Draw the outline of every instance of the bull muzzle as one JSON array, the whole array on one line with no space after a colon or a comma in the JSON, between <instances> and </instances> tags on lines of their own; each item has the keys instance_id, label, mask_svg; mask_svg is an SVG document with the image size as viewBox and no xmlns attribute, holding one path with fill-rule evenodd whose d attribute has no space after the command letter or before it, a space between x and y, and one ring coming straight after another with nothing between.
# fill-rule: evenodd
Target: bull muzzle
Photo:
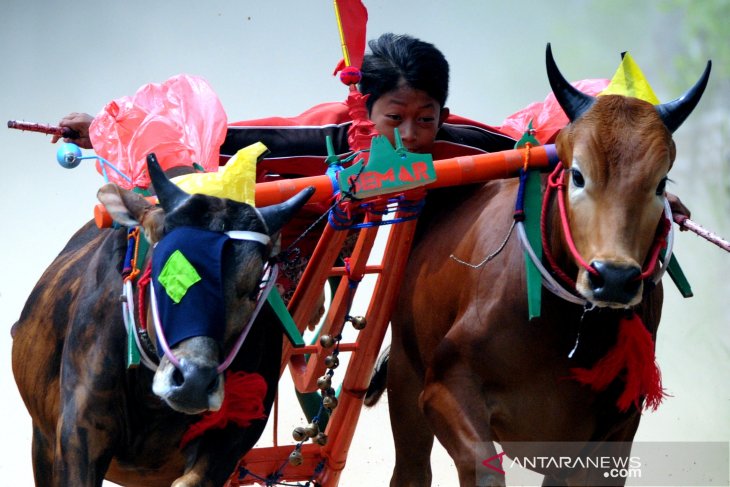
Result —
<instances>
[{"instance_id":1,"label":"bull muzzle","mask_svg":"<svg viewBox=\"0 0 730 487\"><path fill-rule=\"evenodd\" d=\"M178 365L171 363L167 358L163 357L153 379L153 392L162 399L174 410L187 414L197 414L207 411L215 411L221 408L224 395L224 387L222 374L217 370L217 347L213 341L206 337L195 337L182 343L176 351L180 356Z\"/></svg>"},{"instance_id":2,"label":"bull muzzle","mask_svg":"<svg viewBox=\"0 0 730 487\"><path fill-rule=\"evenodd\" d=\"M642 281L638 278L641 274L641 269L637 265L623 264L619 264L603 261L593 261L590 265L596 272L588 272L588 282L593 297L592 301L597 301L619 305L629 305L634 303L638 299L642 286Z\"/></svg>"}]
</instances>

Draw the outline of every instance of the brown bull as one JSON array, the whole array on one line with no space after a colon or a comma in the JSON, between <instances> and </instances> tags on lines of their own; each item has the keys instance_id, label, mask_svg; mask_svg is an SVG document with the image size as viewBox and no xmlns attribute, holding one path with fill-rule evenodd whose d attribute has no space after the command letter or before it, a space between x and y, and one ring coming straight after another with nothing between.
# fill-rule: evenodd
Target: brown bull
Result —
<instances>
[{"instance_id":1,"label":"brown bull","mask_svg":"<svg viewBox=\"0 0 730 487\"><path fill-rule=\"evenodd\" d=\"M176 296L177 304L164 305L167 296L157 297L162 318L158 321L171 350L161 355L157 369L126 368L127 335L120 300L122 285L121 271L127 245L127 232L124 228L99 230L91 222L78 231L39 280L13 329L13 370L22 397L33 419L33 463L36 486L101 487L104 477L125 486L208 487L222 486L243 454L251 448L262 432L277 389L283 333L271 323L266 307L250 328L238 354L232 351L255 307L264 265L273 246L268 241L311 195L310 189L279 205L257 210L246 204L208 196L186 194L170 182L152 156L147 164L161 207L153 206L138 194L108 184L99 191L99 197L117 222L125 226L141 226L153 245L151 289L166 281L155 268L155 258L164 251L173 254L180 249L201 278ZM229 372L246 372L257 378L258 410L247 422L230 423L223 429L210 429L181 449L181 438L203 413L220 409L224 399L223 371L230 362ZM181 316L173 308L189 297L197 295ZM219 252L200 247L198 239L219 244ZM209 252L218 265L200 262ZM153 335L151 346L160 350L161 340ZM206 295L202 284L211 283L212 294ZM173 235L186 237L175 241Z\"/></svg>"},{"instance_id":2,"label":"brown bull","mask_svg":"<svg viewBox=\"0 0 730 487\"><path fill-rule=\"evenodd\" d=\"M644 322L637 336L645 337L649 376L659 371L654 366L653 347L661 312L662 288L651 280L662 270L656 266L656 252L664 235L665 183L676 153L671 134L696 106L707 82L710 64L701 79L684 97L657 107L638 99L614 95L593 98L574 89L560 74L547 47L548 76L554 93L572 123L560 132L556 145L564 171L556 185L564 190L552 192L545 209L544 242L555 266L544 260L553 277L577 303L561 298L543 288L541 316L529 321L524 254L516 233L511 231L519 181L513 180L494 181L443 199L435 212L423 216L400 298L401 304L392 321L392 344L387 364L387 389L397 458L390 486L426 486L431 484L430 454L435 434L455 462L461 486L505 485L504 471L500 472L495 441L511 457L525 453L528 442L567 442L579 450L601 444L606 454L627 455L649 393L644 383L631 381L628 367L603 385L579 380L579 371L594 371L618 341L620 323L630 310ZM545 485L588 485L606 481L600 469L576 469L569 472L545 469ZM656 407L662 396L660 383L647 405ZM562 197L566 227L562 223L557 199ZM626 399L623 394L633 386L639 393ZM494 256L484 265L464 265L483 262L488 255ZM481 461L492 459L491 467Z\"/></svg>"}]
</instances>

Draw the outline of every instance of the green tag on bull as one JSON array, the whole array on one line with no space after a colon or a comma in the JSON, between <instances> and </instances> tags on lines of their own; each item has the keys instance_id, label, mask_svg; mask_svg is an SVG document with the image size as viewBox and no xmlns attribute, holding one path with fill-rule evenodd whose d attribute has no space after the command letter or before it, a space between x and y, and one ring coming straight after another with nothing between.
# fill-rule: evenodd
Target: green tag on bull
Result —
<instances>
[{"instance_id":1,"label":"green tag on bull","mask_svg":"<svg viewBox=\"0 0 730 487\"><path fill-rule=\"evenodd\" d=\"M338 182L342 191L350 191L356 199L365 199L380 195L401 192L415 187L424 186L437 180L432 156L428 154L420 154L408 152L403 146L396 128L396 135L397 149L393 147L385 136L376 136L372 139L368 163L363 166L363 159L357 162L348 168L338 172Z\"/></svg>"},{"instance_id":2,"label":"green tag on bull","mask_svg":"<svg viewBox=\"0 0 730 487\"><path fill-rule=\"evenodd\" d=\"M158 279L165 289L168 295L175 303L179 303L192 285L201 280L200 276L192 265L184 255L179 250L175 250L170 256L160 272Z\"/></svg>"},{"instance_id":3,"label":"green tag on bull","mask_svg":"<svg viewBox=\"0 0 730 487\"><path fill-rule=\"evenodd\" d=\"M528 170L524 190L524 201L523 206L525 218L524 225L527 238L537 258L542 260L542 243L540 229L540 223L542 211L542 197L541 176L539 170L532 170ZM528 301L528 312L530 320L539 317L541 312L542 275L525 251L526 278ZM524 148L529 144L533 147L541 145L535 137L531 120L527 129L521 138L515 145L515 149Z\"/></svg>"},{"instance_id":4,"label":"green tag on bull","mask_svg":"<svg viewBox=\"0 0 730 487\"><path fill-rule=\"evenodd\" d=\"M679 263L674 254L672 254L667 267L667 272L681 294L685 299L694 296L689 282L682 270ZM664 259L663 255L662 259Z\"/></svg>"},{"instance_id":5,"label":"green tag on bull","mask_svg":"<svg viewBox=\"0 0 730 487\"><path fill-rule=\"evenodd\" d=\"M128 330L127 339L127 368L131 368L135 367L139 365L141 359L139 349L135 340L134 336L135 330Z\"/></svg>"}]
</instances>

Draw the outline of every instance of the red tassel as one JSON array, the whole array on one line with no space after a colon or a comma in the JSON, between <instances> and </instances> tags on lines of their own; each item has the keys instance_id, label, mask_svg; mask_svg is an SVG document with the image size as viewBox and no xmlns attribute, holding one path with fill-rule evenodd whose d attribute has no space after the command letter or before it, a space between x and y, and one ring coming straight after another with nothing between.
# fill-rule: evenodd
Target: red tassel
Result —
<instances>
[{"instance_id":1,"label":"red tassel","mask_svg":"<svg viewBox=\"0 0 730 487\"><path fill-rule=\"evenodd\" d=\"M231 422L241 427L248 427L253 420L265 418L263 399L267 391L267 385L262 376L256 373L248 373L239 371L226 373L224 401L219 411L204 414L201 420L191 425L181 439L180 448L184 448L189 442L197 438L210 429L223 429Z\"/></svg>"},{"instance_id":2,"label":"red tassel","mask_svg":"<svg viewBox=\"0 0 730 487\"><path fill-rule=\"evenodd\" d=\"M638 315L634 312L630 318L622 318L619 324L619 331L616 345L591 369L575 368L571 370L574 379L593 388L598 391L605 390L624 370L624 390L617 401L617 408L624 413L632 403L640 410L640 398L645 397L644 409L656 410L661 403L666 394L662 386L661 375L655 356L653 339Z\"/></svg>"}]
</instances>

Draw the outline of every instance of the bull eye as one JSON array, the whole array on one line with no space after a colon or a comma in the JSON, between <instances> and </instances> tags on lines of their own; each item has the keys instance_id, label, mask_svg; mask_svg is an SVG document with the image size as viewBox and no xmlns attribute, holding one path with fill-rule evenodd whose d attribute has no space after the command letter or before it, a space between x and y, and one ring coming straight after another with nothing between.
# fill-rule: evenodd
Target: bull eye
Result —
<instances>
[{"instance_id":1,"label":"bull eye","mask_svg":"<svg viewBox=\"0 0 730 487\"><path fill-rule=\"evenodd\" d=\"M573 185L578 188L582 188L585 186L585 182L584 178L582 174L579 170L575 168L571 168L571 177Z\"/></svg>"},{"instance_id":2,"label":"bull eye","mask_svg":"<svg viewBox=\"0 0 730 487\"><path fill-rule=\"evenodd\" d=\"M656 195L658 196L662 196L664 195L668 178L664 177L660 182L656 190Z\"/></svg>"}]
</instances>

